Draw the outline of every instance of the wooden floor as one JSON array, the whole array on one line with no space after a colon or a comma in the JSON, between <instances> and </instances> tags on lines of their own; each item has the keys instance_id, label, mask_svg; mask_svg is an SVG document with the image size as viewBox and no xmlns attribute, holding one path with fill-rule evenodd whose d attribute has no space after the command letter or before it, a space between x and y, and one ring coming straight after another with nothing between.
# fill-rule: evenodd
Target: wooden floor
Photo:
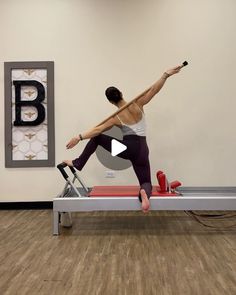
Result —
<instances>
[{"instance_id":1,"label":"wooden floor","mask_svg":"<svg viewBox=\"0 0 236 295\"><path fill-rule=\"evenodd\" d=\"M78 213L74 214L74 224L72 229L63 229L60 236L52 236L52 211L48 210L36 211L0 211L0 295L29 295L41 294L92 295L96 294L107 295L155 294L162 295L221 295L236 295L236 229L218 230L206 228L196 222L182 212L152 212L146 216L139 212L108 212Z\"/></svg>"}]
</instances>

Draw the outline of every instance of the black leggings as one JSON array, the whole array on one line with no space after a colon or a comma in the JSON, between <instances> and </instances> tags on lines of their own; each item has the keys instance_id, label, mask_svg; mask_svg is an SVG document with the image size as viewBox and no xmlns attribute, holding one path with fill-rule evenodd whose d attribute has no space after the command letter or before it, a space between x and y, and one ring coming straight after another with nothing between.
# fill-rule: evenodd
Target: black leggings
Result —
<instances>
[{"instance_id":1,"label":"black leggings","mask_svg":"<svg viewBox=\"0 0 236 295\"><path fill-rule=\"evenodd\" d=\"M102 146L105 149L111 153L111 140L115 139L125 145L128 148L117 156L124 159L130 160L132 164L136 175L139 181L140 189L144 189L149 199L152 191L151 177L149 157L149 151L146 140L146 136L128 135L124 136L123 140L119 140L107 135L101 134L89 140L86 146L82 153L79 157L72 161L75 168L81 171L84 166L90 157L96 150L98 145ZM141 198L139 194L139 199L141 202Z\"/></svg>"}]
</instances>

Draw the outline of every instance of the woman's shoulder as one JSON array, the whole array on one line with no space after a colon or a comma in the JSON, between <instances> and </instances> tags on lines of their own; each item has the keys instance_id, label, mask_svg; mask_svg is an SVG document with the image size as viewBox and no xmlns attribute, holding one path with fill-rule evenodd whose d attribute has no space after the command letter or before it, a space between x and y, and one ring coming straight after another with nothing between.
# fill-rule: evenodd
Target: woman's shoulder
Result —
<instances>
[{"instance_id":1,"label":"woman's shoulder","mask_svg":"<svg viewBox=\"0 0 236 295\"><path fill-rule=\"evenodd\" d=\"M141 108L136 104L132 104L124 110L120 112L119 117L123 123L124 122L126 124L133 124L138 122L142 118L143 112L142 108Z\"/></svg>"},{"instance_id":2,"label":"woman's shoulder","mask_svg":"<svg viewBox=\"0 0 236 295\"><path fill-rule=\"evenodd\" d=\"M124 110L125 111L120 113L124 113L122 114L127 115L129 116L131 114L136 117L137 116L139 117L142 112L143 114L143 108L136 103L132 103L129 107L128 105L128 108Z\"/></svg>"},{"instance_id":3,"label":"woman's shoulder","mask_svg":"<svg viewBox=\"0 0 236 295\"><path fill-rule=\"evenodd\" d=\"M139 101L133 103L133 104L136 108L136 110L140 112L140 110L143 114L144 112L143 105L142 105L139 103L137 102Z\"/></svg>"}]
</instances>

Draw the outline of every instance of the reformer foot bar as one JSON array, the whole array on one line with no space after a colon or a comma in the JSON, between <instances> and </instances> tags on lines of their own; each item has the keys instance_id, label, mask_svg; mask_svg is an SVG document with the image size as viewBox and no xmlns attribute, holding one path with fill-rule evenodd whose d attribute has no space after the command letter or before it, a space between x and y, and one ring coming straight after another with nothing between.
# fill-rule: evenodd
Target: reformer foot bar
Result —
<instances>
[{"instance_id":1,"label":"reformer foot bar","mask_svg":"<svg viewBox=\"0 0 236 295\"><path fill-rule=\"evenodd\" d=\"M62 163L57 166L66 181L63 192L53 199L53 235L59 235L61 213L97 211L141 211L141 205L138 197L140 186L96 186L92 188L88 188L81 179L76 171L73 167L69 167L73 175L73 179L71 180L65 170L66 164ZM160 171L157 174L159 186L153 186L152 195L150 199L150 206L151 210L214 210L236 210L236 187L180 187L180 183L176 181L169 184L165 178L165 184L163 181L164 176L159 176L164 173ZM82 187L76 187L75 182L76 178ZM167 189L163 194L163 183Z\"/></svg>"}]
</instances>

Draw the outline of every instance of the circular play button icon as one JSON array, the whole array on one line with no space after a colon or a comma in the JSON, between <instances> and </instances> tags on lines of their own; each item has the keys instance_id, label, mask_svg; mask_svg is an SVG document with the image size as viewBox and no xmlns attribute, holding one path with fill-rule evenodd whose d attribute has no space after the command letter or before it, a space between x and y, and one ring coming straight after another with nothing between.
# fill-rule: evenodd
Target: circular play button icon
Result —
<instances>
[{"instance_id":1,"label":"circular play button icon","mask_svg":"<svg viewBox=\"0 0 236 295\"><path fill-rule=\"evenodd\" d=\"M115 139L112 139L111 142L111 154L113 157L118 155L120 154L127 149L127 146L120 142Z\"/></svg>"},{"instance_id":2,"label":"circular play button icon","mask_svg":"<svg viewBox=\"0 0 236 295\"><path fill-rule=\"evenodd\" d=\"M131 144L128 140L124 140L122 132L119 127L114 126L109 130L103 133L104 137L104 141L106 142L106 148L99 145L96 150L96 155L98 159L106 168L114 170L123 170L127 169L133 165L129 159L130 154L134 154L139 157L139 141L135 141ZM130 131L134 134L133 130Z\"/></svg>"}]
</instances>

